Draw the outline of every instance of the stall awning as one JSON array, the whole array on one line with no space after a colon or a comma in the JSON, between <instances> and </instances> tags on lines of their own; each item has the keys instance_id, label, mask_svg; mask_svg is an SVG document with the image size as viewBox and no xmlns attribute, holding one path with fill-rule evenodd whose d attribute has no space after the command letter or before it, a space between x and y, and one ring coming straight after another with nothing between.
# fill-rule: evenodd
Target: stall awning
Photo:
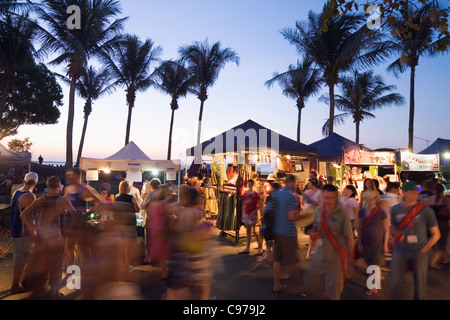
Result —
<instances>
[{"instance_id":1,"label":"stall awning","mask_svg":"<svg viewBox=\"0 0 450 320\"><path fill-rule=\"evenodd\" d=\"M22 166L29 165L31 162L31 153L27 152L14 152L9 150L1 144L0 145L0 166Z\"/></svg>"},{"instance_id":2,"label":"stall awning","mask_svg":"<svg viewBox=\"0 0 450 320\"><path fill-rule=\"evenodd\" d=\"M421 152L418 153L420 154L436 154L441 153L450 152L450 140L438 138L434 143Z\"/></svg>"},{"instance_id":3,"label":"stall awning","mask_svg":"<svg viewBox=\"0 0 450 320\"><path fill-rule=\"evenodd\" d=\"M329 136L325 138L309 145L315 148L318 150L318 156L320 161L325 162L335 162L343 157L344 150L358 150L371 151L370 149L360 145L336 133L334 133Z\"/></svg>"},{"instance_id":4,"label":"stall awning","mask_svg":"<svg viewBox=\"0 0 450 320\"><path fill-rule=\"evenodd\" d=\"M206 156L211 156L215 154L229 154L243 151L249 153L274 153L284 155L307 157L317 157L318 153L317 149L298 142L286 137L251 120L250 120L196 146L186 150L186 156L193 156L201 155Z\"/></svg>"},{"instance_id":5,"label":"stall awning","mask_svg":"<svg viewBox=\"0 0 450 320\"><path fill-rule=\"evenodd\" d=\"M130 142L129 144L110 157L103 159L85 158L81 158L80 163L80 169L83 170L95 169L102 170L107 169L111 171L127 171L130 165L136 164L140 164L143 171L181 171L181 160L151 160L134 142Z\"/></svg>"}]
</instances>

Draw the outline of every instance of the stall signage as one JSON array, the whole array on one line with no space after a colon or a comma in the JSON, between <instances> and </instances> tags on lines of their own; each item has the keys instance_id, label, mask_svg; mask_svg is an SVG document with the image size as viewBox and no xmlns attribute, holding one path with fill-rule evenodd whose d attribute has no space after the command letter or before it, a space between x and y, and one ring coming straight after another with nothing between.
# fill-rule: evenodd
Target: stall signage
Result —
<instances>
[{"instance_id":1,"label":"stall signage","mask_svg":"<svg viewBox=\"0 0 450 320\"><path fill-rule=\"evenodd\" d=\"M348 165L366 165L370 166L389 165L395 165L395 152L375 151L348 150L345 150L344 157L344 163Z\"/></svg>"},{"instance_id":2,"label":"stall signage","mask_svg":"<svg viewBox=\"0 0 450 320\"><path fill-rule=\"evenodd\" d=\"M96 169L94 170L87 170L86 173L86 181L98 181L99 179L99 175L97 170Z\"/></svg>"},{"instance_id":3,"label":"stall signage","mask_svg":"<svg viewBox=\"0 0 450 320\"><path fill-rule=\"evenodd\" d=\"M142 165L139 163L128 163L127 177L126 179L131 182L142 182Z\"/></svg>"},{"instance_id":4,"label":"stall signage","mask_svg":"<svg viewBox=\"0 0 450 320\"><path fill-rule=\"evenodd\" d=\"M440 167L439 154L415 154L408 152L401 152L401 161L402 171L439 171Z\"/></svg>"}]
</instances>

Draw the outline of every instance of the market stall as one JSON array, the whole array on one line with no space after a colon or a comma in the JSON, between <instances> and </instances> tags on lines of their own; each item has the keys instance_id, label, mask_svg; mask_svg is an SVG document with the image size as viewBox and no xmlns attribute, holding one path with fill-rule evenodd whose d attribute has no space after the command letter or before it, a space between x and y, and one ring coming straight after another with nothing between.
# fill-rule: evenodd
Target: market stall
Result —
<instances>
[{"instance_id":1,"label":"market stall","mask_svg":"<svg viewBox=\"0 0 450 320\"><path fill-rule=\"evenodd\" d=\"M344 184L344 180L349 178L343 174L349 172L348 167L345 171L344 164L344 150L356 150L371 151L369 148L352 141L336 133L333 133L327 137L314 143L310 144L310 146L316 148L318 151L318 158L319 162L318 169L318 173L327 176L333 176L336 180L336 184L340 187Z\"/></svg>"},{"instance_id":2,"label":"market stall","mask_svg":"<svg viewBox=\"0 0 450 320\"><path fill-rule=\"evenodd\" d=\"M431 178L438 178L440 171L440 158L439 153L431 154L416 154L412 153L408 150L400 151L401 181L405 181L410 180L416 181L419 183L424 180Z\"/></svg>"},{"instance_id":3,"label":"market stall","mask_svg":"<svg viewBox=\"0 0 450 320\"><path fill-rule=\"evenodd\" d=\"M363 191L363 181L367 178L379 178L380 174L379 175L380 168L390 168L392 174L390 175L390 181L397 181L397 175L396 156L394 151L375 151L353 150L344 150L344 161L345 169L351 172L344 172L342 176L351 177L356 186L359 191Z\"/></svg>"},{"instance_id":4,"label":"market stall","mask_svg":"<svg viewBox=\"0 0 450 320\"><path fill-rule=\"evenodd\" d=\"M133 142L130 143L113 155L105 159L83 158L80 159L80 169L86 173L86 180L89 182L98 180L98 174L100 170L106 173L117 171L126 173L126 180L132 182L142 182L144 172L151 172L155 173L162 172L164 173L164 183L171 181L178 181L178 187L180 186L181 180L181 160L174 160L168 161L164 160L158 161L152 160ZM137 217L137 225L141 226L143 222L142 217Z\"/></svg>"},{"instance_id":5,"label":"market stall","mask_svg":"<svg viewBox=\"0 0 450 320\"><path fill-rule=\"evenodd\" d=\"M447 181L450 180L450 139L445 139L439 138L428 147L418 154L439 154L440 169L440 173L441 177L445 178Z\"/></svg>"},{"instance_id":6,"label":"market stall","mask_svg":"<svg viewBox=\"0 0 450 320\"><path fill-rule=\"evenodd\" d=\"M242 201L241 197L245 184L258 171L258 167L267 162L272 165L274 173L281 177L288 173L307 176L311 167L310 163L317 162L317 153L316 149L290 139L251 120L250 120L194 147L187 149L186 156L194 158L193 164L202 166L205 157L210 158L212 166L211 177L213 184L217 189L218 213L216 225L222 231L222 235L230 235L239 241L239 232L241 227L242 207Z\"/></svg>"}]
</instances>

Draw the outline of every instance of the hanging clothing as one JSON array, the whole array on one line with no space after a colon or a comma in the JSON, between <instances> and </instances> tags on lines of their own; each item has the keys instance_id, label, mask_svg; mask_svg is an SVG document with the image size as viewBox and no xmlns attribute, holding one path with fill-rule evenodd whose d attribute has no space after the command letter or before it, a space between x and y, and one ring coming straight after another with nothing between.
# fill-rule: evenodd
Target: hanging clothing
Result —
<instances>
[{"instance_id":1,"label":"hanging clothing","mask_svg":"<svg viewBox=\"0 0 450 320\"><path fill-rule=\"evenodd\" d=\"M215 215L219 214L218 213L218 205L217 201L215 188L211 187L205 187L204 195L205 197L205 211L206 211Z\"/></svg>"}]
</instances>

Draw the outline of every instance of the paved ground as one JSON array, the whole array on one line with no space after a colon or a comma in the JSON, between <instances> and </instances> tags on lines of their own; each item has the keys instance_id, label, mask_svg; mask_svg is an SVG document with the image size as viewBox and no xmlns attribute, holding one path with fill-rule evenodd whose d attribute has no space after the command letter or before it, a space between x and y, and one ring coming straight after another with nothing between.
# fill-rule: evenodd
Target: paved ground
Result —
<instances>
[{"instance_id":1,"label":"paved ground","mask_svg":"<svg viewBox=\"0 0 450 320\"><path fill-rule=\"evenodd\" d=\"M272 293L272 266L265 265L255 268L258 264L259 257L255 256L256 250L250 255L241 255L237 254L244 246L243 238L238 244L229 236L225 238L219 236L219 231L215 229L215 237L211 242L213 263L214 279L212 286L212 296L218 300L313 300L326 298L321 294L310 292L305 296L282 293ZM160 269L155 266L136 266L130 274L130 284L134 284L138 295L147 300L161 300L165 292L165 281L161 279ZM434 300L450 300L450 266L445 266L440 270L429 270L428 277L428 298ZM361 271L355 273L345 286L342 296L342 300L349 300L384 299L383 293L367 298L364 294L366 279L365 274ZM12 256L10 252L5 260L0 260L0 299L11 300L27 299L28 294L9 296L9 289L12 273ZM412 273L408 271L405 275L405 288L403 296L397 299L412 299L413 282ZM76 291L70 291L65 288L66 300L83 299ZM300 233L300 241L303 254L306 250L307 237ZM8 240L4 237L0 237L0 247ZM382 286L386 287L388 281L382 281ZM252 247L256 246L256 242Z\"/></svg>"}]
</instances>

